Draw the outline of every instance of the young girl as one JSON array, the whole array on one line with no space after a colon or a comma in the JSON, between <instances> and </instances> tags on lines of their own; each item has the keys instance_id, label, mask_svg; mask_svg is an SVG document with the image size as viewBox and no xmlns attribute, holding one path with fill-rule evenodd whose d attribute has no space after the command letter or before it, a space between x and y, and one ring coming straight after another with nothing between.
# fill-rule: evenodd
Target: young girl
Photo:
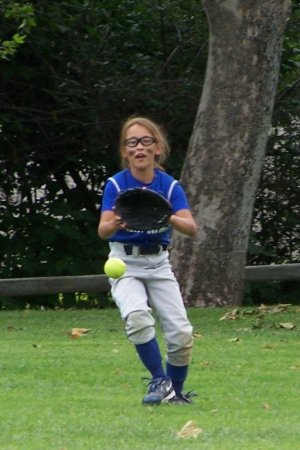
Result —
<instances>
[{"instance_id":1,"label":"young girl","mask_svg":"<svg viewBox=\"0 0 300 450\"><path fill-rule=\"evenodd\" d=\"M169 154L169 146L162 129L148 118L136 117L126 121L122 128L120 142L120 152L123 170L107 180L103 196L101 215L98 231L100 238L109 240L110 250L109 257L118 257L128 265L125 273L120 279L110 279L112 296L118 307L125 324L126 334L135 347L141 361L151 375L148 391L143 400L143 404L158 404L162 402L181 403L191 403L189 395L183 393L183 386L187 376L193 343L192 328L187 316L178 284L170 266L168 248L171 236L171 227L192 238L196 233L196 225L193 218L183 189L177 180L164 172L161 165ZM146 232L138 233L126 231L126 225L114 210L115 201L119 192L133 187L145 187L156 191L169 200L173 211L169 221L170 227L167 231L155 234ZM160 349L155 333L155 322L151 309L155 311L166 341L167 349L167 362L164 370Z\"/></svg>"}]
</instances>

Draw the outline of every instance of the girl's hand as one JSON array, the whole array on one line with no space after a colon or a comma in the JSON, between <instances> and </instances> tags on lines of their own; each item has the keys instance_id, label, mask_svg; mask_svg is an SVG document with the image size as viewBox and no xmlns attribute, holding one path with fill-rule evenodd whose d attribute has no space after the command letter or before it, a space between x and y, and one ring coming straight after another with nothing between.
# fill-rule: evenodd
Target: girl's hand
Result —
<instances>
[{"instance_id":1,"label":"girl's hand","mask_svg":"<svg viewBox=\"0 0 300 450\"><path fill-rule=\"evenodd\" d=\"M104 211L101 216L98 228L98 232L99 236L103 239L107 239L114 234L119 230L126 229L127 225L122 219L119 215L116 214L113 209L113 211Z\"/></svg>"},{"instance_id":2,"label":"girl's hand","mask_svg":"<svg viewBox=\"0 0 300 450\"><path fill-rule=\"evenodd\" d=\"M119 229L126 229L127 224L123 220L120 216L115 213L113 214L115 214L114 219L116 228Z\"/></svg>"}]
</instances>

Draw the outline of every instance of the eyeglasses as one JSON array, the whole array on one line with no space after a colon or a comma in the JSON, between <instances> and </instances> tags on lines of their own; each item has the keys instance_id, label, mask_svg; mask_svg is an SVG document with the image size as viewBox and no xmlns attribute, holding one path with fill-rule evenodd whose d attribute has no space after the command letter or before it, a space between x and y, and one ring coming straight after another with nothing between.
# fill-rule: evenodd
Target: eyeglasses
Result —
<instances>
[{"instance_id":1,"label":"eyeglasses","mask_svg":"<svg viewBox=\"0 0 300 450\"><path fill-rule=\"evenodd\" d=\"M135 147L140 143L145 146L149 146L155 143L156 141L156 139L150 136L144 136L140 138L135 138L135 137L127 139L124 141L124 145L128 147Z\"/></svg>"}]
</instances>

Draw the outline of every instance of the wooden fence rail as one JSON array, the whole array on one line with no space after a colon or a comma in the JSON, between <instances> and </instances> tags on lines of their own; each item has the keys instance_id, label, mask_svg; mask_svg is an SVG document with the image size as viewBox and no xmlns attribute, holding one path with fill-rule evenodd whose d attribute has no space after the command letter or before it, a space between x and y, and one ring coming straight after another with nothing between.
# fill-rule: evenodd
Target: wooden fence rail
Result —
<instances>
[{"instance_id":1,"label":"wooden fence rail","mask_svg":"<svg viewBox=\"0 0 300 450\"><path fill-rule=\"evenodd\" d=\"M76 292L83 293L92 293L107 292L110 286L106 275L87 275L83 276L63 276L49 277L27 278L0 279L0 296L19 296L38 295L62 293L72 293ZM249 266L245 267L245 281L252 282L260 282L264 281L268 282L279 281L300 281L300 264L271 265Z\"/></svg>"},{"instance_id":2,"label":"wooden fence rail","mask_svg":"<svg viewBox=\"0 0 300 450\"><path fill-rule=\"evenodd\" d=\"M300 281L300 264L294 263L295 264L272 265L246 266L245 271L245 280L249 282L257 282L288 281Z\"/></svg>"}]
</instances>

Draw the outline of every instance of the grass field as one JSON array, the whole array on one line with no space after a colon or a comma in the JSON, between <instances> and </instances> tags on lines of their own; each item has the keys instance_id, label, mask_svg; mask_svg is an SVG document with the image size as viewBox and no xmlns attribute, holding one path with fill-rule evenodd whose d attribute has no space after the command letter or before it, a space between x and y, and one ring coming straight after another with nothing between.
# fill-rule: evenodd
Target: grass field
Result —
<instances>
[{"instance_id":1,"label":"grass field","mask_svg":"<svg viewBox=\"0 0 300 450\"><path fill-rule=\"evenodd\" d=\"M198 449L221 450L258 450L265 449L295 450L300 444L300 307L287 307L267 310L251 308L231 309L189 309L188 313L194 328L195 340L193 360L185 390L194 390L198 394L192 405L162 405L154 407L145 407L140 404L147 385L141 378L148 375L138 361L134 351L124 335L122 322L116 309L59 311L0 311L0 450L119 450L126 449L187 450ZM198 436L180 438L176 435L189 420L198 430ZM70 337L67 332L75 326L90 329L89 333L77 339ZM220 320L228 312L231 316ZM163 341L158 331L159 341Z\"/></svg>"}]
</instances>

